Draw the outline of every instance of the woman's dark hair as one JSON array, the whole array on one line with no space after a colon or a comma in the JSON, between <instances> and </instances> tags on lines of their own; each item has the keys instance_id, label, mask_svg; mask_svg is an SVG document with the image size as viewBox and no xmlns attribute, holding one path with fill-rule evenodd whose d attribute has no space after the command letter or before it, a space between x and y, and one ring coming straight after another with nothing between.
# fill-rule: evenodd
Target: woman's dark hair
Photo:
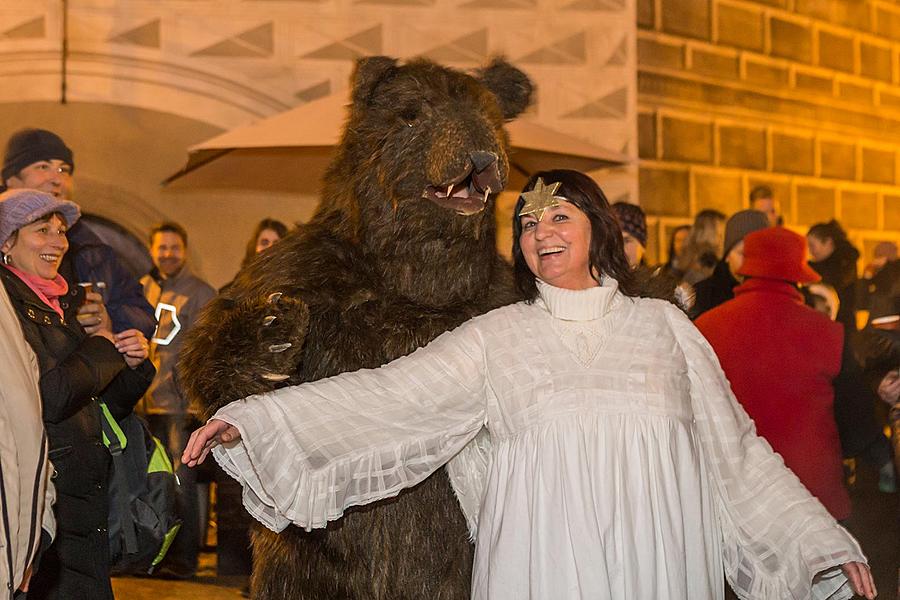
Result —
<instances>
[{"instance_id":1,"label":"woman's dark hair","mask_svg":"<svg viewBox=\"0 0 900 600\"><path fill-rule=\"evenodd\" d=\"M279 239L283 239L288 234L288 228L283 222L269 218L265 218L259 222L247 244L244 257L241 264L242 268L248 264L257 254L256 247L259 236L264 230L271 230L277 233Z\"/></svg>"},{"instance_id":2,"label":"woman's dark hair","mask_svg":"<svg viewBox=\"0 0 900 600\"><path fill-rule=\"evenodd\" d=\"M818 223L813 225L809 230L807 236L811 235L822 241L831 239L836 247L843 242L848 242L847 235L845 231L837 220L833 219L826 223Z\"/></svg>"},{"instance_id":3,"label":"woman's dark hair","mask_svg":"<svg viewBox=\"0 0 900 600\"><path fill-rule=\"evenodd\" d=\"M561 183L555 195L563 197L586 215L591 225L591 239L589 253L589 266L592 277L596 278L595 273L610 276L618 282L619 289L624 295L634 297L639 295L633 271L629 267L625 253L622 233L617 219L600 187L589 177L577 171L559 169L539 172L533 175L523 189L523 193L533 189L539 177L546 184ZM527 301L533 301L537 296L536 278L526 263L519 241L522 231L521 221L518 215L526 200L520 196L513 210L513 257L515 285Z\"/></svg>"}]
</instances>

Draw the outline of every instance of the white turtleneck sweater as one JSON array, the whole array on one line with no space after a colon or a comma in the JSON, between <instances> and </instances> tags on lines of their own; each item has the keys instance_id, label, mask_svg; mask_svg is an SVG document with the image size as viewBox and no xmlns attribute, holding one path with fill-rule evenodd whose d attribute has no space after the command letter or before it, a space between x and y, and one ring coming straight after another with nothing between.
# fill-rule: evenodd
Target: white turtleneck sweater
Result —
<instances>
[{"instance_id":1,"label":"white turtleneck sweater","mask_svg":"<svg viewBox=\"0 0 900 600\"><path fill-rule=\"evenodd\" d=\"M703 600L724 598L723 571L741 598L849 598L852 594L838 564L865 560L855 540L837 524L755 432L754 425L736 401L709 345L678 309L662 301L623 297L615 281L604 277L604 286L574 292L539 283L540 296L533 304L517 303L476 318L409 355L377 369L359 371L250 398L225 407L215 416L238 427L242 441L213 449L219 464L243 484L245 507L264 524L277 532L291 524L317 528L342 515L344 508L388 497L419 482L448 461L451 478L473 531L477 528L472 597L480 600L515 599Z\"/></svg>"}]
</instances>

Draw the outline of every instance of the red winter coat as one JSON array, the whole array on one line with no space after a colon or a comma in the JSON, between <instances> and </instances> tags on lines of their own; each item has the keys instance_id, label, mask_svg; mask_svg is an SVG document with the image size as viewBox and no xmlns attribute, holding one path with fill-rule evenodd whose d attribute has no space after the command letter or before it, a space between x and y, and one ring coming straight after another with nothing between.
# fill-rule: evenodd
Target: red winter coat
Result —
<instances>
[{"instance_id":1,"label":"red winter coat","mask_svg":"<svg viewBox=\"0 0 900 600\"><path fill-rule=\"evenodd\" d=\"M840 373L843 342L843 327L805 305L799 291L789 282L753 277L735 289L735 298L701 315L694 323L714 348L736 397L756 424L758 434L766 439L814 496L818 498L837 520L846 519L851 511L850 499L843 483L841 448L833 411L834 392L831 381Z\"/></svg>"}]
</instances>

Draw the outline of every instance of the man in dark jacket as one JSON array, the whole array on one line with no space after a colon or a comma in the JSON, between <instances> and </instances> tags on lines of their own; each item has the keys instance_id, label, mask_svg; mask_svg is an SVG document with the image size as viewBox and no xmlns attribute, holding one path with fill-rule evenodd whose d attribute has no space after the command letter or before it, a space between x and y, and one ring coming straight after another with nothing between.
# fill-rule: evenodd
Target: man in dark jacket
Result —
<instances>
[{"instance_id":1,"label":"man in dark jacket","mask_svg":"<svg viewBox=\"0 0 900 600\"><path fill-rule=\"evenodd\" d=\"M740 283L741 277L738 272L743 262L743 240L746 235L769 226L768 218L764 213L753 209L738 211L726 223L723 259L718 262L711 276L695 284L695 302L689 314L693 320L705 312L735 297L733 289Z\"/></svg>"},{"instance_id":2,"label":"man in dark jacket","mask_svg":"<svg viewBox=\"0 0 900 600\"><path fill-rule=\"evenodd\" d=\"M94 291L101 294L115 332L134 328L140 330L148 339L152 337L156 324L153 309L145 299L140 285L123 265L115 251L99 239L84 223L80 221L67 231L70 248L64 260L72 265L62 267L63 272L73 274L77 282L94 284ZM51 131L39 129L22 129L9 137L2 169L3 184L0 189L32 188L49 193L62 200L71 200L73 193L74 156L71 150L60 137Z\"/></svg>"}]
</instances>

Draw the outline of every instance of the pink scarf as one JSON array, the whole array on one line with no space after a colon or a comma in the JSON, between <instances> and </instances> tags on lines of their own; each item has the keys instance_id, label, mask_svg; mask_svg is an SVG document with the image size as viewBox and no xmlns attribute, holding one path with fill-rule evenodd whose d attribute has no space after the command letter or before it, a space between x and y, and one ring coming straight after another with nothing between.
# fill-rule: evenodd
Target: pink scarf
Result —
<instances>
[{"instance_id":1,"label":"pink scarf","mask_svg":"<svg viewBox=\"0 0 900 600\"><path fill-rule=\"evenodd\" d=\"M59 297L68 293L69 286L65 279L59 274L52 280L45 279L39 276L26 273L10 265L4 265L8 269L22 280L38 297L42 301L62 317L64 314L60 304Z\"/></svg>"}]
</instances>

